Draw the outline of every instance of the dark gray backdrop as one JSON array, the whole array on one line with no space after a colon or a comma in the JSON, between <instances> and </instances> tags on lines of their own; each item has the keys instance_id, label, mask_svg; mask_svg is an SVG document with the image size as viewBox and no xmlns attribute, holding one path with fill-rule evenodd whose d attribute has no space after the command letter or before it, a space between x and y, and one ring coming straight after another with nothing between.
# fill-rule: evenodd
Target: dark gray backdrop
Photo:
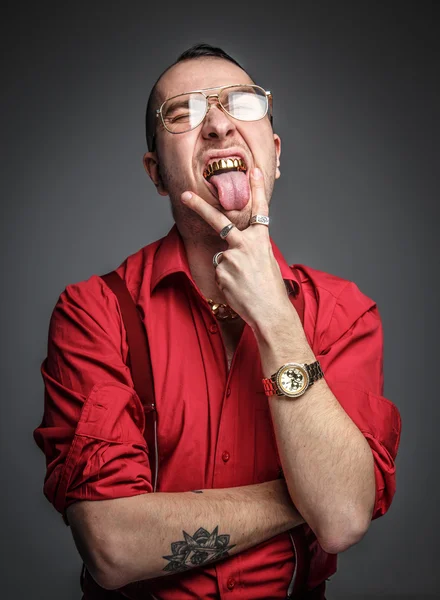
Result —
<instances>
[{"instance_id":1,"label":"dark gray backdrop","mask_svg":"<svg viewBox=\"0 0 440 600\"><path fill-rule=\"evenodd\" d=\"M397 493L388 515L374 522L363 541L339 557L339 572L328 585L328 600L355 598L425 598L435 594L439 568L434 561L438 529L437 431L439 419L437 349L439 287L437 262L439 138L439 23L436 2L346 2L190 3L108 2L11 4L3 15L2 140L2 293L3 389L1 426L2 492L2 599L80 599L79 576L81 562L68 529L43 496L44 459L31 437L43 411L43 389L39 368L45 354L48 323L53 306L66 285L112 269L129 254L166 233L173 224L167 199L158 196L142 168L144 106L151 86L158 74L186 48L199 40L220 45L239 60L254 78L274 94L275 128L282 138L281 177L274 190L271 233L289 262L304 263L351 280L378 303L385 331L385 395L398 405L404 428L397 463Z\"/></svg>"}]
</instances>

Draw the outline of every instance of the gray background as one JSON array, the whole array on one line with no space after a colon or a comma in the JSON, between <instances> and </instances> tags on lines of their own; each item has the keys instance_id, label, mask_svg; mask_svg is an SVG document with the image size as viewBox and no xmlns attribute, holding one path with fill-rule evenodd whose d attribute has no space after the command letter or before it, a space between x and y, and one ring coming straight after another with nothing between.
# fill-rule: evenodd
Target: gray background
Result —
<instances>
[{"instance_id":1,"label":"gray background","mask_svg":"<svg viewBox=\"0 0 440 600\"><path fill-rule=\"evenodd\" d=\"M45 356L48 322L55 302L66 285L117 267L127 255L168 232L172 221L167 199L158 196L142 168L144 107L151 86L158 74L186 48L199 41L217 44L236 57L260 84L274 93L275 129L282 137L281 180L277 182L272 207L272 235L289 262L304 263L356 282L362 291L378 303L385 330L385 395L398 406L404 424L397 464L397 493L388 515L374 522L363 541L339 557L339 570L328 585L328 599L434 597L439 578L436 558L438 525L437 434L439 420L437 351L438 255L439 83L439 15L436 2L346 2L190 3L106 2L13 4L3 13L4 73L2 77L2 273L2 369L3 395L1 424L2 496L2 599L79 599L80 561L68 528L43 496L44 460L31 435L43 415L43 389L39 368Z\"/></svg>"}]
</instances>

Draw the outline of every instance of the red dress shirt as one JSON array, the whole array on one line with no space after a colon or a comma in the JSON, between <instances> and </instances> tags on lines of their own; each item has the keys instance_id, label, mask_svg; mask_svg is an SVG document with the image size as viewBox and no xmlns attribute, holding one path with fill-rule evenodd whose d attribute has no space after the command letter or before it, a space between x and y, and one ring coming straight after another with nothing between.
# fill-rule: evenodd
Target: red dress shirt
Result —
<instances>
[{"instance_id":1,"label":"red dress shirt","mask_svg":"<svg viewBox=\"0 0 440 600\"><path fill-rule=\"evenodd\" d=\"M246 324L228 372L225 349L216 319L193 281L180 235L175 224L168 235L131 255L117 268L143 315L150 345L158 419L159 469L157 491L170 492L242 486L273 480L280 476L280 466L268 402L262 388L262 371L257 343L251 328ZM99 500L133 496L153 492L147 445L144 435L145 415L126 364L127 344L117 299L96 274L87 280L67 286L59 298L51 317L47 356L41 367L45 388L44 417L33 438L46 456L45 496L66 519L66 508L77 500ZM387 512L395 492L395 460L400 438L400 414L392 402L383 396L383 330L376 303L361 292L353 282L300 264L298 268L305 299L304 329L311 348L321 364L326 381L345 411L366 437L374 457L376 490L373 520ZM208 599L238 596L255 600L285 598L296 565L291 538L287 532L220 562L144 582L160 600ZM311 558L307 589L314 588L336 571L336 555L325 554L310 528L305 525ZM273 251L284 279L299 283L272 239ZM136 598L143 597L138 585Z\"/></svg>"}]
</instances>

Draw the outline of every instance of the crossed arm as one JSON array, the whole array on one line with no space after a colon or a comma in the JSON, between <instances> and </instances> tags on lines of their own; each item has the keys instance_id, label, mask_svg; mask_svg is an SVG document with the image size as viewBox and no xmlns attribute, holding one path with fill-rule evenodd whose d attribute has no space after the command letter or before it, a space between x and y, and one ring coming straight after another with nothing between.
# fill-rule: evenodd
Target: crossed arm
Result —
<instances>
[{"instance_id":1,"label":"crossed arm","mask_svg":"<svg viewBox=\"0 0 440 600\"><path fill-rule=\"evenodd\" d=\"M116 589L132 582L168 575L209 563L243 551L303 523L303 519L292 503L284 480L280 479L271 482L234 488L198 490L193 492L143 494L133 497L99 501L79 501L68 507L67 514L77 548L94 579L105 589ZM191 550L191 546L197 546L196 552Z\"/></svg>"}]
</instances>

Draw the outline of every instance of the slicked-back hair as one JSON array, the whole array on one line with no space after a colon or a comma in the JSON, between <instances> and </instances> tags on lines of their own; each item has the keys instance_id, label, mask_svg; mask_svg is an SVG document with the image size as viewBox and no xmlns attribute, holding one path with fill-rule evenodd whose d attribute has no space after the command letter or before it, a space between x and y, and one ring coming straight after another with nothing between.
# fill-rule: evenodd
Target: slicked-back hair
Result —
<instances>
[{"instance_id":1,"label":"slicked-back hair","mask_svg":"<svg viewBox=\"0 0 440 600\"><path fill-rule=\"evenodd\" d=\"M145 117L145 124L147 145L149 151L155 151L155 145L156 111L159 100L157 89L160 80L169 69L180 62L203 57L212 57L221 58L229 61L236 65L240 68L244 70L242 66L233 58L222 49L205 43L200 43L191 47L180 54L176 61L163 71L155 83L150 93L147 105Z\"/></svg>"}]
</instances>

